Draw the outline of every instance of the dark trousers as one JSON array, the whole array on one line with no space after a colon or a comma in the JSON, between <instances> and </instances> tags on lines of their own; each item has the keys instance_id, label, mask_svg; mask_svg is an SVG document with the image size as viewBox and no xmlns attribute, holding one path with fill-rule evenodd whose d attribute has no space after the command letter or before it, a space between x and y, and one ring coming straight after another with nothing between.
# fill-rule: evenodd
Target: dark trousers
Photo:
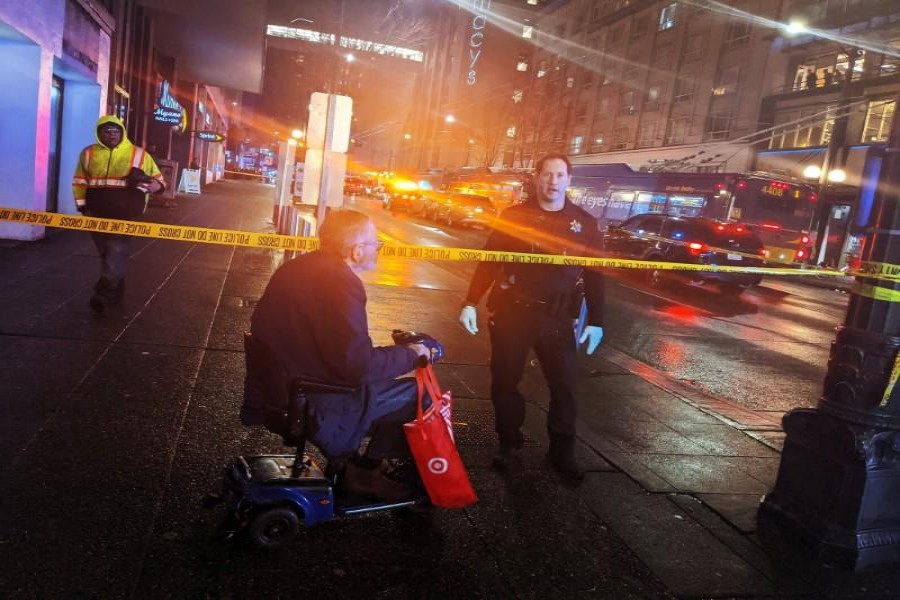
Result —
<instances>
[{"instance_id":1,"label":"dark trousers","mask_svg":"<svg viewBox=\"0 0 900 600\"><path fill-rule=\"evenodd\" d=\"M130 236L99 233L92 233L92 237L99 254L101 262L101 268L100 279L106 281L109 288L114 289L125 276L127 263L130 252Z\"/></svg>"},{"instance_id":2,"label":"dark trousers","mask_svg":"<svg viewBox=\"0 0 900 600\"><path fill-rule=\"evenodd\" d=\"M310 441L316 445L328 459L345 458L357 452L365 436L372 435L365 455L377 459L410 457L410 453L402 425L416 418L417 408L417 386L414 378L406 377L367 385L355 394L318 394L309 397L307 429ZM426 393L423 404L427 408L432 402Z\"/></svg>"},{"instance_id":3,"label":"dark trousers","mask_svg":"<svg viewBox=\"0 0 900 600\"><path fill-rule=\"evenodd\" d=\"M497 311L490 319L491 350L491 397L495 411L495 428L502 446L521 447L523 439L521 430L525 417L525 400L518 389L524 370L529 351L534 349L550 391L550 403L547 425L550 435L574 436L577 411L575 392L577 380L577 355L572 320L567 316L551 315L536 309L512 307Z\"/></svg>"}]
</instances>

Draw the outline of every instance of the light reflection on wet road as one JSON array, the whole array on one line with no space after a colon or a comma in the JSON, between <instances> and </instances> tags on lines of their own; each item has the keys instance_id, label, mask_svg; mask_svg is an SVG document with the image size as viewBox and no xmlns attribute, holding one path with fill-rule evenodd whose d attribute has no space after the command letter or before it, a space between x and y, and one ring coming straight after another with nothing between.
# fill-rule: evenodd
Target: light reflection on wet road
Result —
<instances>
[{"instance_id":1,"label":"light reflection on wet road","mask_svg":"<svg viewBox=\"0 0 900 600\"><path fill-rule=\"evenodd\" d=\"M660 290L647 288L631 273L617 273L610 277L606 310L607 320L604 343L655 367L684 382L717 396L755 410L781 413L793 407L815 405L822 388L830 344L834 340L836 326L843 322L848 296L835 291L780 279L768 279L737 298L721 294L717 288L668 283ZM392 215L375 202L361 199L356 207L372 215L384 240L409 244L481 248L485 232L465 229L443 229L426 220L402 214ZM365 277L367 283L449 290L464 294L474 265L461 263L414 261L398 258L381 258L379 269Z\"/></svg>"}]
</instances>

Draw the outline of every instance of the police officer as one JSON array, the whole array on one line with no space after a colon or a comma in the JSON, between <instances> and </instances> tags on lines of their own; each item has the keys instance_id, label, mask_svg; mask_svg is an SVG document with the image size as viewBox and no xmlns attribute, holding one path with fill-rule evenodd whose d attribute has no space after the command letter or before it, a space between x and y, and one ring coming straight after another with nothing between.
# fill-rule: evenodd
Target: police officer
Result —
<instances>
[{"instance_id":1,"label":"police officer","mask_svg":"<svg viewBox=\"0 0 900 600\"><path fill-rule=\"evenodd\" d=\"M577 346L586 342L588 355L593 353L603 337L602 318L604 280L600 272L579 267L526 263L481 262L477 266L460 315L460 323L473 336L478 332L476 305L489 288L488 304L491 342L491 396L495 411L495 428L499 438L499 449L492 462L495 469L510 471L520 464L519 452L524 440L521 430L525 416L525 400L518 390L529 351L535 351L549 388L551 397L547 425L550 442L548 457L550 463L561 475L580 481L584 474L574 455L576 410ZM536 198L502 211L488 238L484 249L542 254L597 255L603 243L595 218L565 198L571 175L571 165L565 156L553 154L542 158L536 165ZM581 277L588 310L586 325L576 345L572 320L581 304L581 295L575 291Z\"/></svg>"}]
</instances>

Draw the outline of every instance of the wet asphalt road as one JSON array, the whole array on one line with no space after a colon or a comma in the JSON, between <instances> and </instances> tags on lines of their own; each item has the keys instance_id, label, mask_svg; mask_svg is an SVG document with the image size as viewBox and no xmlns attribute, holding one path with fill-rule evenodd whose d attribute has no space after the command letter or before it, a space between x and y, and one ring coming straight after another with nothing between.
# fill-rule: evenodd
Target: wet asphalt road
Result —
<instances>
[{"instance_id":1,"label":"wet asphalt road","mask_svg":"<svg viewBox=\"0 0 900 600\"><path fill-rule=\"evenodd\" d=\"M705 392L755 411L779 414L796 407L815 405L821 392L830 345L835 335L835 327L843 322L848 296L839 292L771 277L737 297L724 296L716 287L670 282L658 289L643 284L637 272L612 273L608 290L605 343ZM481 248L485 235L484 230L451 228L402 213L391 214L374 201L358 200L356 206L373 216L385 240L411 244ZM371 282L465 292L473 266L465 263L431 263L384 259Z\"/></svg>"}]
</instances>

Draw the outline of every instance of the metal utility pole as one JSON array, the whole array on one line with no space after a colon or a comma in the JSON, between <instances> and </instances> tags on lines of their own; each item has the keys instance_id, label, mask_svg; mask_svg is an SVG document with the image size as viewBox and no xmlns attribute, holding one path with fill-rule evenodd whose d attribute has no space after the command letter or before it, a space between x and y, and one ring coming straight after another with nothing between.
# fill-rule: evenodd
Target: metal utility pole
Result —
<instances>
[{"instance_id":1,"label":"metal utility pole","mask_svg":"<svg viewBox=\"0 0 900 600\"><path fill-rule=\"evenodd\" d=\"M786 438L775 488L765 498L758 513L761 536L766 537L767 532L788 531L813 543L822 559L858 569L900 562L900 385L896 385L900 368L900 281L860 276L852 294L845 321L832 345L823 393L816 409L793 409L782 419ZM900 265L900 118L894 118L873 207L874 223L867 228L862 258L870 273L893 271L884 265Z\"/></svg>"}]
</instances>

